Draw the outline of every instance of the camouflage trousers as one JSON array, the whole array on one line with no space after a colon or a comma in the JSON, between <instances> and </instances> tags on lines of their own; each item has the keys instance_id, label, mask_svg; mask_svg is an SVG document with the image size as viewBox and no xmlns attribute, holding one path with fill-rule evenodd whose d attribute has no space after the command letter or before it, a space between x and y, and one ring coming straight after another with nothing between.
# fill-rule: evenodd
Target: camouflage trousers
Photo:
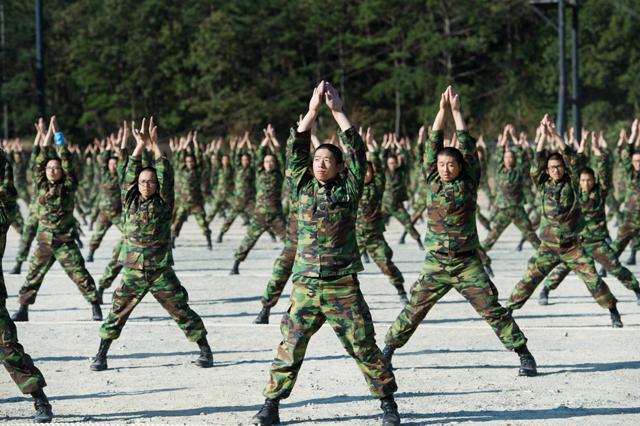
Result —
<instances>
[{"instance_id":1,"label":"camouflage trousers","mask_svg":"<svg viewBox=\"0 0 640 426\"><path fill-rule=\"evenodd\" d=\"M630 242L635 239L637 240L640 235L640 221L637 214L632 216L628 215L618 229L616 240L613 242L612 247L616 254L616 258L620 256Z\"/></svg>"},{"instance_id":2,"label":"camouflage trousers","mask_svg":"<svg viewBox=\"0 0 640 426\"><path fill-rule=\"evenodd\" d=\"M235 260L244 261L250 251L263 233L271 229L281 240L285 240L285 232L286 224L282 215L280 214L267 214L260 212L255 212L254 216L251 219L247 233L243 239L235 254Z\"/></svg>"},{"instance_id":3,"label":"camouflage trousers","mask_svg":"<svg viewBox=\"0 0 640 426\"><path fill-rule=\"evenodd\" d=\"M225 211L231 209L230 203L228 202L227 197L220 195L216 195L215 198L212 209L206 216L206 219L209 223L213 221L217 215L226 216Z\"/></svg>"},{"instance_id":4,"label":"camouflage trousers","mask_svg":"<svg viewBox=\"0 0 640 426\"><path fill-rule=\"evenodd\" d=\"M399 221L403 226L406 232L414 239L419 242L421 242L420 235L413 224L410 216L403 204L399 202L399 204L392 206L385 206L383 203L383 214L385 217L385 222L387 222L391 216Z\"/></svg>"},{"instance_id":5,"label":"camouflage trousers","mask_svg":"<svg viewBox=\"0 0 640 426\"><path fill-rule=\"evenodd\" d=\"M581 244L587 256L591 257L603 266L606 271L618 279L627 289L632 290L640 289L638 281L630 270L621 265L614 251L606 240L595 242L585 243ZM545 280L544 285L551 290L555 290L570 272L570 268L565 264L561 262L549 275Z\"/></svg>"},{"instance_id":6,"label":"camouflage trousers","mask_svg":"<svg viewBox=\"0 0 640 426\"><path fill-rule=\"evenodd\" d=\"M374 327L369 309L360 290L356 274L339 277L323 278L325 279L294 276L289 309L282 319L280 327L283 339L280 344L270 369L270 379L262 394L269 399L281 399L289 396L294 386L305 355L306 349L311 338L327 320L330 324L348 354L354 359L365 378L371 394L377 398L392 395L397 389L394 375L384 361L380 350L376 344Z\"/></svg>"},{"instance_id":7,"label":"camouflage trousers","mask_svg":"<svg viewBox=\"0 0 640 426\"><path fill-rule=\"evenodd\" d=\"M620 203L615 196L614 191L609 191L608 195L606 199L606 206L608 207L607 218L608 221L615 217L621 224L622 222L623 216L620 210Z\"/></svg>"},{"instance_id":8,"label":"camouflage trousers","mask_svg":"<svg viewBox=\"0 0 640 426\"><path fill-rule=\"evenodd\" d=\"M24 220L19 209L17 209L15 213L14 219L12 223L11 224L15 231L21 235L24 230Z\"/></svg>"},{"instance_id":9,"label":"camouflage trousers","mask_svg":"<svg viewBox=\"0 0 640 426\"><path fill-rule=\"evenodd\" d=\"M255 207L255 200L251 199L248 200L245 198L236 197L233 210L227 216L224 222L220 231L220 234L223 235L228 231L235 220L238 216L242 216L245 221L249 221Z\"/></svg>"},{"instance_id":10,"label":"camouflage trousers","mask_svg":"<svg viewBox=\"0 0 640 426\"><path fill-rule=\"evenodd\" d=\"M403 284L404 280L403 275L394 263L392 259L393 255L393 251L389 246L384 237L383 233L379 232L373 232L357 227L357 242L360 253L368 253L371 258L383 273L389 278L392 285L398 290L404 292Z\"/></svg>"},{"instance_id":11,"label":"camouflage trousers","mask_svg":"<svg viewBox=\"0 0 640 426\"><path fill-rule=\"evenodd\" d=\"M584 282L592 296L601 307L608 308L615 306L617 301L606 284L599 276L595 268L593 258L587 254L580 243L576 242L565 247L552 246L543 242L528 262L528 268L524 278L516 284L507 303L507 307L513 310L521 308L533 293L538 285L558 264L563 263L577 275Z\"/></svg>"},{"instance_id":12,"label":"camouflage trousers","mask_svg":"<svg viewBox=\"0 0 640 426\"><path fill-rule=\"evenodd\" d=\"M114 225L118 227L121 231L120 224L120 213L118 212L100 211L100 212L96 221L95 226L89 245L90 250L93 251L97 250L101 243L105 235L111 226Z\"/></svg>"},{"instance_id":13,"label":"camouflage trousers","mask_svg":"<svg viewBox=\"0 0 640 426\"><path fill-rule=\"evenodd\" d=\"M178 204L176 210L172 228L172 234L174 238L178 238L182 227L190 214L194 215L204 236L211 235L211 231L209 227L209 221L207 220L205 211L202 203L196 203L192 204L186 204L182 205Z\"/></svg>"},{"instance_id":14,"label":"camouflage trousers","mask_svg":"<svg viewBox=\"0 0 640 426\"><path fill-rule=\"evenodd\" d=\"M199 315L191 309L188 303L188 294L186 290L181 284L173 269L169 267L153 270L141 270L125 267L121 284L114 292L111 311L99 331L99 338L113 340L118 338L127 320L135 308L149 291L169 314L186 336L189 341L195 342L206 336L207 332Z\"/></svg>"},{"instance_id":15,"label":"camouflage trousers","mask_svg":"<svg viewBox=\"0 0 640 426\"><path fill-rule=\"evenodd\" d=\"M289 220L286 227L286 235L283 248L280 254L274 263L272 270L272 274L261 300L262 306L270 308L276 305L281 295L288 280L291 275L297 249L298 233L297 219L294 214L289 216Z\"/></svg>"},{"instance_id":16,"label":"camouflage trousers","mask_svg":"<svg viewBox=\"0 0 640 426\"><path fill-rule=\"evenodd\" d=\"M103 273L99 281L99 288L106 289L110 287L117 277L122 269L123 269L123 265L118 261L123 242L122 237L115 246L112 252L112 256Z\"/></svg>"},{"instance_id":17,"label":"camouflage trousers","mask_svg":"<svg viewBox=\"0 0 640 426\"><path fill-rule=\"evenodd\" d=\"M536 235L533 227L525 211L523 206L517 206L506 208L497 208L493 217L491 229L482 245L487 252L492 248L506 228L513 222L527 240L536 248L540 245L540 240Z\"/></svg>"},{"instance_id":18,"label":"camouflage trousers","mask_svg":"<svg viewBox=\"0 0 640 426\"><path fill-rule=\"evenodd\" d=\"M501 306L498 300L498 291L487 275L475 251L466 253L459 256L450 256L432 251L428 251L425 256L425 260L421 274L411 288L409 301L405 306L389 330L385 338L385 343L391 347L398 348L405 345L432 307L453 287L460 293L487 322L507 349L512 350L526 344L527 339L514 320L508 310Z\"/></svg>"},{"instance_id":19,"label":"camouflage trousers","mask_svg":"<svg viewBox=\"0 0 640 426\"><path fill-rule=\"evenodd\" d=\"M19 262L26 262L32 242L36 235L38 226L38 221L37 214L33 211L30 210L21 235L16 260Z\"/></svg>"},{"instance_id":20,"label":"camouflage trousers","mask_svg":"<svg viewBox=\"0 0 640 426\"><path fill-rule=\"evenodd\" d=\"M30 262L29 269L25 282L19 292L19 304L28 305L35 303L36 297L45 276L56 259L71 279L75 283L85 299L90 303L97 301L96 287L93 279L85 267L84 260L72 235L68 234L53 236L51 231L39 231L36 239L37 245Z\"/></svg>"}]
</instances>

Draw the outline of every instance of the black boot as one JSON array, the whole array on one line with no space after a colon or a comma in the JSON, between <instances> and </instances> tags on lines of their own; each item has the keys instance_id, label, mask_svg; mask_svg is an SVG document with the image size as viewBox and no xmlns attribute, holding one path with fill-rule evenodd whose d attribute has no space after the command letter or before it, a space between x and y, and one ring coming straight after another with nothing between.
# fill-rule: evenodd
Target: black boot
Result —
<instances>
[{"instance_id":1,"label":"black boot","mask_svg":"<svg viewBox=\"0 0 640 426\"><path fill-rule=\"evenodd\" d=\"M616 306L611 307L609 310L613 328L622 328L623 326L623 322L622 324L621 318Z\"/></svg>"},{"instance_id":2,"label":"black boot","mask_svg":"<svg viewBox=\"0 0 640 426\"><path fill-rule=\"evenodd\" d=\"M380 399L381 403L381 408L383 412L382 425L385 426L399 426L401 423L397 405L394 400L392 395L385 397Z\"/></svg>"},{"instance_id":3,"label":"black boot","mask_svg":"<svg viewBox=\"0 0 640 426\"><path fill-rule=\"evenodd\" d=\"M393 369L392 364L392 358L395 350L396 349L392 347L386 344L382 352L383 357L384 361L388 364L389 369Z\"/></svg>"},{"instance_id":4,"label":"black boot","mask_svg":"<svg viewBox=\"0 0 640 426\"><path fill-rule=\"evenodd\" d=\"M636 296L637 300L637 304L640 305L640 290L634 290L634 292Z\"/></svg>"},{"instance_id":5,"label":"black boot","mask_svg":"<svg viewBox=\"0 0 640 426\"><path fill-rule=\"evenodd\" d=\"M239 266L240 262L239 260L235 260L231 270L230 273L230 275L238 275L239 273Z\"/></svg>"},{"instance_id":6,"label":"black boot","mask_svg":"<svg viewBox=\"0 0 640 426\"><path fill-rule=\"evenodd\" d=\"M607 272L604 267L601 267L600 271L599 272L599 276L603 278L607 277Z\"/></svg>"},{"instance_id":7,"label":"black boot","mask_svg":"<svg viewBox=\"0 0 640 426\"><path fill-rule=\"evenodd\" d=\"M523 246L526 239L522 238L518 244L516 248L517 251L520 252L523 250Z\"/></svg>"},{"instance_id":8,"label":"black boot","mask_svg":"<svg viewBox=\"0 0 640 426\"><path fill-rule=\"evenodd\" d=\"M82 240L78 237L77 239L76 237L76 242L78 246L78 248L82 249L84 246Z\"/></svg>"},{"instance_id":9,"label":"black boot","mask_svg":"<svg viewBox=\"0 0 640 426\"><path fill-rule=\"evenodd\" d=\"M424 247L422 242L418 239L417 241L416 239L419 249L422 251L424 251Z\"/></svg>"},{"instance_id":10,"label":"black boot","mask_svg":"<svg viewBox=\"0 0 640 426\"><path fill-rule=\"evenodd\" d=\"M279 412L279 400L275 399L266 399L262 407L257 414L252 417L251 421L253 425L268 426L278 424L280 423Z\"/></svg>"},{"instance_id":11,"label":"black boot","mask_svg":"<svg viewBox=\"0 0 640 426\"><path fill-rule=\"evenodd\" d=\"M268 233L270 235L271 239L271 241L275 243L276 241L277 243L277 240L276 235L272 232L274 231L269 230Z\"/></svg>"},{"instance_id":12,"label":"black boot","mask_svg":"<svg viewBox=\"0 0 640 426\"><path fill-rule=\"evenodd\" d=\"M631 250L630 256L629 257L626 261L625 264L631 266L636 265L636 249L632 247Z\"/></svg>"},{"instance_id":13,"label":"black boot","mask_svg":"<svg viewBox=\"0 0 640 426\"><path fill-rule=\"evenodd\" d=\"M171 241L172 249L175 249L176 247L175 243L176 239L176 238L177 237L173 236Z\"/></svg>"},{"instance_id":14,"label":"black boot","mask_svg":"<svg viewBox=\"0 0 640 426\"><path fill-rule=\"evenodd\" d=\"M405 244L405 239L407 234L405 230L401 236L399 241L398 244Z\"/></svg>"},{"instance_id":15,"label":"black boot","mask_svg":"<svg viewBox=\"0 0 640 426\"><path fill-rule=\"evenodd\" d=\"M208 250L212 250L212 243L211 236L210 234L206 234L206 236L207 246Z\"/></svg>"},{"instance_id":16,"label":"black boot","mask_svg":"<svg viewBox=\"0 0 640 426\"><path fill-rule=\"evenodd\" d=\"M17 311L12 315L11 319L15 322L28 322L28 305L19 305L19 307Z\"/></svg>"},{"instance_id":17,"label":"black boot","mask_svg":"<svg viewBox=\"0 0 640 426\"><path fill-rule=\"evenodd\" d=\"M480 223L487 231L490 231L491 230L491 226L489 220L483 215L482 214L478 214L477 216Z\"/></svg>"},{"instance_id":18,"label":"black boot","mask_svg":"<svg viewBox=\"0 0 640 426\"><path fill-rule=\"evenodd\" d=\"M206 338L207 337L202 337L197 343L200 349L200 354L196 361L196 365L203 368L209 368L213 367L213 358L211 349Z\"/></svg>"},{"instance_id":19,"label":"black boot","mask_svg":"<svg viewBox=\"0 0 640 426\"><path fill-rule=\"evenodd\" d=\"M100 301L96 301L91 304L92 306L92 319L95 321L101 321L104 319L103 318L101 310Z\"/></svg>"},{"instance_id":20,"label":"black boot","mask_svg":"<svg viewBox=\"0 0 640 426\"><path fill-rule=\"evenodd\" d=\"M9 273L9 274L16 275L20 275L21 273L21 271L22 261L17 261L13 268Z\"/></svg>"},{"instance_id":21,"label":"black boot","mask_svg":"<svg viewBox=\"0 0 640 426\"><path fill-rule=\"evenodd\" d=\"M97 290L97 296L98 302L100 305L104 304L103 298L104 290L106 289L99 287Z\"/></svg>"},{"instance_id":22,"label":"black boot","mask_svg":"<svg viewBox=\"0 0 640 426\"><path fill-rule=\"evenodd\" d=\"M543 286L540 292L538 300L539 305L548 305L549 288L545 286Z\"/></svg>"},{"instance_id":23,"label":"black boot","mask_svg":"<svg viewBox=\"0 0 640 426\"><path fill-rule=\"evenodd\" d=\"M218 243L222 243L223 241L223 234L221 233L219 233L216 241Z\"/></svg>"},{"instance_id":24,"label":"black boot","mask_svg":"<svg viewBox=\"0 0 640 426\"><path fill-rule=\"evenodd\" d=\"M253 322L255 324L268 324L269 320L270 308L268 307L263 306L261 310Z\"/></svg>"},{"instance_id":25,"label":"black boot","mask_svg":"<svg viewBox=\"0 0 640 426\"><path fill-rule=\"evenodd\" d=\"M47 397L42 390L41 390L31 393L34 401L35 414L34 419L35 423L50 423L53 417L52 413L52 409Z\"/></svg>"},{"instance_id":26,"label":"black boot","mask_svg":"<svg viewBox=\"0 0 640 426\"><path fill-rule=\"evenodd\" d=\"M362 259L364 263L368 264L370 263L370 259L368 254L365 250L362 254Z\"/></svg>"},{"instance_id":27,"label":"black boot","mask_svg":"<svg viewBox=\"0 0 640 426\"><path fill-rule=\"evenodd\" d=\"M107 362L107 354L110 346L113 340L107 339L102 339L97 353L90 365L90 370L95 371L102 371L108 369Z\"/></svg>"},{"instance_id":28,"label":"black boot","mask_svg":"<svg viewBox=\"0 0 640 426\"><path fill-rule=\"evenodd\" d=\"M492 278L494 277L494 273L490 264L491 263L487 263L483 265L484 267L484 269L488 276Z\"/></svg>"},{"instance_id":29,"label":"black boot","mask_svg":"<svg viewBox=\"0 0 640 426\"><path fill-rule=\"evenodd\" d=\"M86 263L87 261L89 263L94 262L94 257L95 249L90 249L90 250L86 259Z\"/></svg>"},{"instance_id":30,"label":"black boot","mask_svg":"<svg viewBox=\"0 0 640 426\"><path fill-rule=\"evenodd\" d=\"M525 345L524 345L514 349L519 356L520 360L520 366L518 374L520 376L532 377L537 375L537 368L536 363L534 358Z\"/></svg>"}]
</instances>

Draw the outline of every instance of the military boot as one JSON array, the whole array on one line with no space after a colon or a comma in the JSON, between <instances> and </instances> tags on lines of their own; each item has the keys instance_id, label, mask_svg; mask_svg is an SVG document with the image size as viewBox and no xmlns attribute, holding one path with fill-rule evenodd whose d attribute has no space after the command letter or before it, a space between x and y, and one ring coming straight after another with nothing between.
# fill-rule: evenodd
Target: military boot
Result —
<instances>
[{"instance_id":1,"label":"military boot","mask_svg":"<svg viewBox=\"0 0 640 426\"><path fill-rule=\"evenodd\" d=\"M41 390L31 393L34 401L35 414L34 419L35 423L50 423L53 417L52 410L51 406L46 396L42 390Z\"/></svg>"},{"instance_id":2,"label":"military boot","mask_svg":"<svg viewBox=\"0 0 640 426\"><path fill-rule=\"evenodd\" d=\"M21 267L23 262L21 261L17 261L16 263L9 273L9 274L16 275L20 275L21 273Z\"/></svg>"},{"instance_id":3,"label":"military boot","mask_svg":"<svg viewBox=\"0 0 640 426\"><path fill-rule=\"evenodd\" d=\"M422 251L424 251L424 247L422 242L420 240L416 240L419 248Z\"/></svg>"},{"instance_id":4,"label":"military boot","mask_svg":"<svg viewBox=\"0 0 640 426\"><path fill-rule=\"evenodd\" d=\"M520 252L523 250L523 246L526 240L525 238L522 238L518 244L516 248L517 251Z\"/></svg>"},{"instance_id":5,"label":"military boot","mask_svg":"<svg viewBox=\"0 0 640 426\"><path fill-rule=\"evenodd\" d=\"M263 306L261 310L253 322L255 324L268 324L269 322L270 307L265 307Z\"/></svg>"},{"instance_id":6,"label":"military boot","mask_svg":"<svg viewBox=\"0 0 640 426\"><path fill-rule=\"evenodd\" d=\"M207 246L208 250L212 250L212 245L211 234L206 234L206 236Z\"/></svg>"},{"instance_id":7,"label":"military boot","mask_svg":"<svg viewBox=\"0 0 640 426\"><path fill-rule=\"evenodd\" d=\"M387 364L389 368L389 369L393 369L392 364L392 358L395 350L396 349L388 345L385 345L384 350L383 348L382 355L384 360Z\"/></svg>"},{"instance_id":8,"label":"military boot","mask_svg":"<svg viewBox=\"0 0 640 426\"><path fill-rule=\"evenodd\" d=\"M394 397L391 395L380 399L381 403L380 407L383 411L382 426L399 426L401 423L397 405L394 400Z\"/></svg>"},{"instance_id":9,"label":"military boot","mask_svg":"<svg viewBox=\"0 0 640 426\"><path fill-rule=\"evenodd\" d=\"M640 289L636 289L635 291L634 289L634 292L636 296L637 300L637 304L640 305Z\"/></svg>"},{"instance_id":10,"label":"military boot","mask_svg":"<svg viewBox=\"0 0 640 426\"><path fill-rule=\"evenodd\" d=\"M370 263L370 259L368 254L365 250L362 254L362 259L364 263L368 264Z\"/></svg>"},{"instance_id":11,"label":"military boot","mask_svg":"<svg viewBox=\"0 0 640 426\"><path fill-rule=\"evenodd\" d=\"M275 243L276 241L277 243L277 239L276 236L273 231L269 230L268 233L271 238L271 241Z\"/></svg>"},{"instance_id":12,"label":"military boot","mask_svg":"<svg viewBox=\"0 0 640 426\"><path fill-rule=\"evenodd\" d=\"M613 328L622 328L623 326L623 322L622 324L621 318L616 306L611 307L609 310Z\"/></svg>"},{"instance_id":13,"label":"military boot","mask_svg":"<svg viewBox=\"0 0 640 426\"><path fill-rule=\"evenodd\" d=\"M97 301L92 303L92 319L95 321L101 321L104 319L103 318L101 310L101 304L99 300Z\"/></svg>"},{"instance_id":14,"label":"military boot","mask_svg":"<svg viewBox=\"0 0 640 426\"><path fill-rule=\"evenodd\" d=\"M515 349L515 351L519 356L520 362L520 366L518 374L520 376L532 377L537 375L537 368L536 363L534 358L526 346L527 345L523 345Z\"/></svg>"},{"instance_id":15,"label":"military boot","mask_svg":"<svg viewBox=\"0 0 640 426\"><path fill-rule=\"evenodd\" d=\"M19 307L17 311L11 316L11 319L15 322L26 322L29 320L28 315L28 305L19 305Z\"/></svg>"},{"instance_id":16,"label":"military boot","mask_svg":"<svg viewBox=\"0 0 640 426\"><path fill-rule=\"evenodd\" d=\"M625 261L625 264L631 266L636 265L636 249L632 247L631 250L629 258Z\"/></svg>"},{"instance_id":17,"label":"military boot","mask_svg":"<svg viewBox=\"0 0 640 426\"><path fill-rule=\"evenodd\" d=\"M90 250L85 261L89 263L94 262L94 257L95 249L90 249Z\"/></svg>"},{"instance_id":18,"label":"military boot","mask_svg":"<svg viewBox=\"0 0 640 426\"><path fill-rule=\"evenodd\" d=\"M99 287L97 290L97 298L98 302L100 305L104 304L103 298L104 290L106 289Z\"/></svg>"},{"instance_id":19,"label":"military boot","mask_svg":"<svg viewBox=\"0 0 640 426\"><path fill-rule=\"evenodd\" d=\"M482 214L478 214L477 216L480 223L487 231L490 231L491 228L489 220L483 215Z\"/></svg>"},{"instance_id":20,"label":"military boot","mask_svg":"<svg viewBox=\"0 0 640 426\"><path fill-rule=\"evenodd\" d=\"M406 230L401 236L399 241L398 244L405 244L405 239L407 234Z\"/></svg>"},{"instance_id":21,"label":"military boot","mask_svg":"<svg viewBox=\"0 0 640 426\"><path fill-rule=\"evenodd\" d=\"M213 358L211 349L205 336L197 341L197 343L200 349L200 354L196 361L196 365L203 368L209 368L213 367Z\"/></svg>"},{"instance_id":22,"label":"military boot","mask_svg":"<svg viewBox=\"0 0 640 426\"><path fill-rule=\"evenodd\" d=\"M239 266L240 262L239 260L235 260L231 270L230 273L230 275L238 275L239 273Z\"/></svg>"},{"instance_id":23,"label":"military boot","mask_svg":"<svg viewBox=\"0 0 640 426\"><path fill-rule=\"evenodd\" d=\"M601 267L599 272L599 276L603 278L606 278L607 276L607 272L604 267Z\"/></svg>"},{"instance_id":24,"label":"military boot","mask_svg":"<svg viewBox=\"0 0 640 426\"><path fill-rule=\"evenodd\" d=\"M175 249L176 247L175 243L176 239L176 238L174 235L171 240L172 249Z\"/></svg>"},{"instance_id":25,"label":"military boot","mask_svg":"<svg viewBox=\"0 0 640 426\"><path fill-rule=\"evenodd\" d=\"M107 362L107 354L111 344L113 340L107 339L102 339L97 353L90 365L90 370L95 371L102 371L108 369Z\"/></svg>"},{"instance_id":26,"label":"military boot","mask_svg":"<svg viewBox=\"0 0 640 426\"><path fill-rule=\"evenodd\" d=\"M221 233L219 233L216 240L217 243L222 243L223 241L223 234Z\"/></svg>"},{"instance_id":27,"label":"military boot","mask_svg":"<svg viewBox=\"0 0 640 426\"><path fill-rule=\"evenodd\" d=\"M268 426L278 424L280 423L279 412L279 400L275 399L266 399L262 407L257 414L252 417L251 421L253 425Z\"/></svg>"},{"instance_id":28,"label":"military boot","mask_svg":"<svg viewBox=\"0 0 640 426\"><path fill-rule=\"evenodd\" d=\"M540 292L538 300L539 305L548 305L549 288L545 286L543 286Z\"/></svg>"}]
</instances>

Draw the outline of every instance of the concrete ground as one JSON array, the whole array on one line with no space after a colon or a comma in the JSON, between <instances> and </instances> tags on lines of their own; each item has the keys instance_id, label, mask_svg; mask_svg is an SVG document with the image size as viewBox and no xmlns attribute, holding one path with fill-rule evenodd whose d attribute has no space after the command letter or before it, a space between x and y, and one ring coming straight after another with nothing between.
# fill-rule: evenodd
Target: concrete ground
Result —
<instances>
[{"instance_id":1,"label":"concrete ground","mask_svg":"<svg viewBox=\"0 0 640 426\"><path fill-rule=\"evenodd\" d=\"M268 369L280 339L279 320L288 307L289 287L272 314L269 326L251 324L260 307L260 298L282 244L263 236L241 267L241 276L228 276L234 252L247 228L236 222L223 242L209 252L193 218L185 226L174 253L178 277L189 292L192 307L203 317L214 352L215 368L196 368L197 346L189 342L152 296L147 296L133 313L120 338L111 347L108 371L96 373L89 370L89 359L97 352L99 323L90 320L91 309L57 263L48 274L27 323L18 323L19 339L45 376L56 422L72 422L245 425L263 402L261 391L268 378ZM453 290L439 302L406 346L397 351L393 361L399 390L395 397L406 425L456 424L509 425L579 425L640 424L640 309L633 294L613 278L606 279L618 300L625 328L612 330L608 312L598 307L580 281L572 274L551 297L549 306L539 306L534 297L514 316L529 339L529 347L538 362L540 375L534 378L517 377L518 355L505 350L492 331L461 296ZM380 405L368 393L363 377L342 347L327 324L312 338L294 393L280 405L283 424L372 425L380 424ZM372 263L360 276L363 293L373 313L379 346L401 307L393 288ZM520 233L512 225L490 253L502 302L522 275L533 249L527 245L522 253L514 251ZM28 422L34 410L29 398L20 395L7 373L0 374L0 423ZM386 235L395 252L394 258L410 286L421 269L423 254L409 237L405 245L396 244L402 228L393 220ZM98 281L119 232L111 229L88 269ZM9 293L8 307L11 312L17 307L16 295L26 275L27 264L21 276L4 274ZM10 229L3 264L4 272L12 268L19 237ZM222 225L218 220L211 225L215 236ZM113 288L104 295L109 303ZM106 317L109 304L102 307Z\"/></svg>"}]
</instances>

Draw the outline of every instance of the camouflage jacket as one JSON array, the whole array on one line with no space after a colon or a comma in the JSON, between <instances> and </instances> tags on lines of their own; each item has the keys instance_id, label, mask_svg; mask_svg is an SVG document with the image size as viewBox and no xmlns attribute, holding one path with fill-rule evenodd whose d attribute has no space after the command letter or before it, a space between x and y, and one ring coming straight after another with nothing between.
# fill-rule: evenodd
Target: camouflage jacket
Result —
<instances>
[{"instance_id":1,"label":"camouflage jacket","mask_svg":"<svg viewBox=\"0 0 640 426\"><path fill-rule=\"evenodd\" d=\"M495 202L497 207L502 208L509 208L523 205L525 201L523 187L531 182L525 177L521 163L522 155L519 155L518 150L510 149L516 159L516 164L511 169L507 169L504 164L505 151L501 146L498 150L496 158L496 172L494 177L495 181L496 194L496 198Z\"/></svg>"},{"instance_id":2,"label":"camouflage jacket","mask_svg":"<svg viewBox=\"0 0 640 426\"><path fill-rule=\"evenodd\" d=\"M122 209L120 184L123 178L122 164L124 160L120 154L116 154L108 150L106 150L100 154L101 178L101 183L99 189L98 208L102 211L117 215L121 213ZM115 174L110 173L108 166L109 158L117 157L118 169Z\"/></svg>"},{"instance_id":3,"label":"camouflage jacket","mask_svg":"<svg viewBox=\"0 0 640 426\"><path fill-rule=\"evenodd\" d=\"M232 166L228 166L226 169L222 166L220 166L217 172L217 183L216 188L215 195L217 199L225 199L229 200L233 196L234 178L234 171Z\"/></svg>"},{"instance_id":4,"label":"camouflage jacket","mask_svg":"<svg viewBox=\"0 0 640 426\"><path fill-rule=\"evenodd\" d=\"M292 128L287 149L290 154L288 161L288 174L291 196L298 199L298 243L293 273L308 277L323 277L340 276L354 273L363 270L356 241L355 225L358 205L363 190L365 170L365 148L362 140L354 128L350 128L346 132L340 133L340 137L347 147L345 174L340 176L325 185L321 185L314 176L311 169L310 132L298 133Z\"/></svg>"},{"instance_id":5,"label":"camouflage jacket","mask_svg":"<svg viewBox=\"0 0 640 426\"><path fill-rule=\"evenodd\" d=\"M573 170L575 162L575 156L573 150L568 147L562 152L565 164L565 174L560 181L554 182L548 174L546 168L546 162L548 154L546 151L536 152L531 168L531 176L537 188L537 200L541 213L540 237L541 241L553 246L561 246L573 244L577 237L577 228L580 211L579 200L579 189L574 178Z\"/></svg>"},{"instance_id":6,"label":"camouflage jacket","mask_svg":"<svg viewBox=\"0 0 640 426\"><path fill-rule=\"evenodd\" d=\"M427 223L428 231L425 236L425 250L449 254L462 253L476 250L479 245L476 224L477 192L480 176L480 167L476 152L475 140L471 137L467 131L458 131L458 137L464 161L460 175L451 182L444 182L440 177L437 170L437 153L443 146L443 131L432 131L425 146L425 153L423 163L423 174L429 190L427 194Z\"/></svg>"},{"instance_id":7,"label":"camouflage jacket","mask_svg":"<svg viewBox=\"0 0 640 426\"><path fill-rule=\"evenodd\" d=\"M242 166L241 158L245 154L249 155L251 159L253 157L251 153L244 151L239 151L234 154L234 165L235 169L234 186L234 195L238 200L247 201L255 199L256 193L256 168L259 164L252 165L251 163L246 167Z\"/></svg>"},{"instance_id":8,"label":"camouflage jacket","mask_svg":"<svg viewBox=\"0 0 640 426\"><path fill-rule=\"evenodd\" d=\"M140 158L130 157L127 166L124 183L122 187L123 217L123 245L120 255L119 262L126 267L139 270L150 269L158 269L173 265L171 245L171 222L174 203L174 177L168 160L164 157L154 162L158 181L157 191L151 198L143 199L138 189L137 180L138 175L142 169L142 163Z\"/></svg>"},{"instance_id":9,"label":"camouflage jacket","mask_svg":"<svg viewBox=\"0 0 640 426\"><path fill-rule=\"evenodd\" d=\"M374 171L374 176L370 182L364 184L363 192L358 206L357 221L358 232L373 233L383 233L385 230L384 218L382 212L382 200L385 189L386 176L382 169L379 157L374 155L372 160Z\"/></svg>"},{"instance_id":10,"label":"camouflage jacket","mask_svg":"<svg viewBox=\"0 0 640 426\"><path fill-rule=\"evenodd\" d=\"M626 149L621 154L621 161L624 171L625 195L624 209L627 220L630 219L640 220L640 172L636 172L633 167L631 160L634 152L632 145L626 143Z\"/></svg>"},{"instance_id":11,"label":"camouflage jacket","mask_svg":"<svg viewBox=\"0 0 640 426\"><path fill-rule=\"evenodd\" d=\"M66 145L60 145L59 152L63 176L58 182L53 183L49 182L46 176L46 165L51 158L55 158L55 151L50 147L45 147L41 149L36 160L36 169L37 191L35 195L37 202L38 232L47 231L58 238L63 239L71 239L75 226L75 220L73 216L75 195L78 183L70 163L71 156Z\"/></svg>"},{"instance_id":12,"label":"camouflage jacket","mask_svg":"<svg viewBox=\"0 0 640 426\"><path fill-rule=\"evenodd\" d=\"M201 161L196 154L192 153L187 154L185 151L178 151L175 157L175 161L174 165L176 174L176 196L183 205L202 204L204 201L203 194L201 189L202 177L201 175L202 171ZM188 154L194 158L194 168L190 170L186 167L185 158Z\"/></svg>"},{"instance_id":13,"label":"camouflage jacket","mask_svg":"<svg viewBox=\"0 0 640 426\"><path fill-rule=\"evenodd\" d=\"M257 188L255 211L259 213L274 215L282 215L282 190L283 178L281 170L277 167L274 171L267 172L262 165L264 158L267 154L267 150L264 147L260 147L256 159L256 190Z\"/></svg>"},{"instance_id":14,"label":"camouflage jacket","mask_svg":"<svg viewBox=\"0 0 640 426\"><path fill-rule=\"evenodd\" d=\"M408 199L407 190L407 177L408 171L404 163L393 172L387 169L385 172L385 187L383 193L383 203L388 207L392 208L401 204Z\"/></svg>"},{"instance_id":15,"label":"camouflage jacket","mask_svg":"<svg viewBox=\"0 0 640 426\"><path fill-rule=\"evenodd\" d=\"M13 168L4 151L0 149L0 226L6 226L13 222L15 216L18 210L17 201L17 191L14 185L13 176Z\"/></svg>"},{"instance_id":16,"label":"camouflage jacket","mask_svg":"<svg viewBox=\"0 0 640 426\"><path fill-rule=\"evenodd\" d=\"M585 242L589 243L601 241L609 239L605 209L607 195L609 187L608 184L610 177L609 173L611 169L609 166L610 156L605 151L602 156L597 158L598 161L594 162L594 169L596 182L592 190L588 192L580 190L579 201L580 210L579 231L580 238Z\"/></svg>"}]
</instances>

